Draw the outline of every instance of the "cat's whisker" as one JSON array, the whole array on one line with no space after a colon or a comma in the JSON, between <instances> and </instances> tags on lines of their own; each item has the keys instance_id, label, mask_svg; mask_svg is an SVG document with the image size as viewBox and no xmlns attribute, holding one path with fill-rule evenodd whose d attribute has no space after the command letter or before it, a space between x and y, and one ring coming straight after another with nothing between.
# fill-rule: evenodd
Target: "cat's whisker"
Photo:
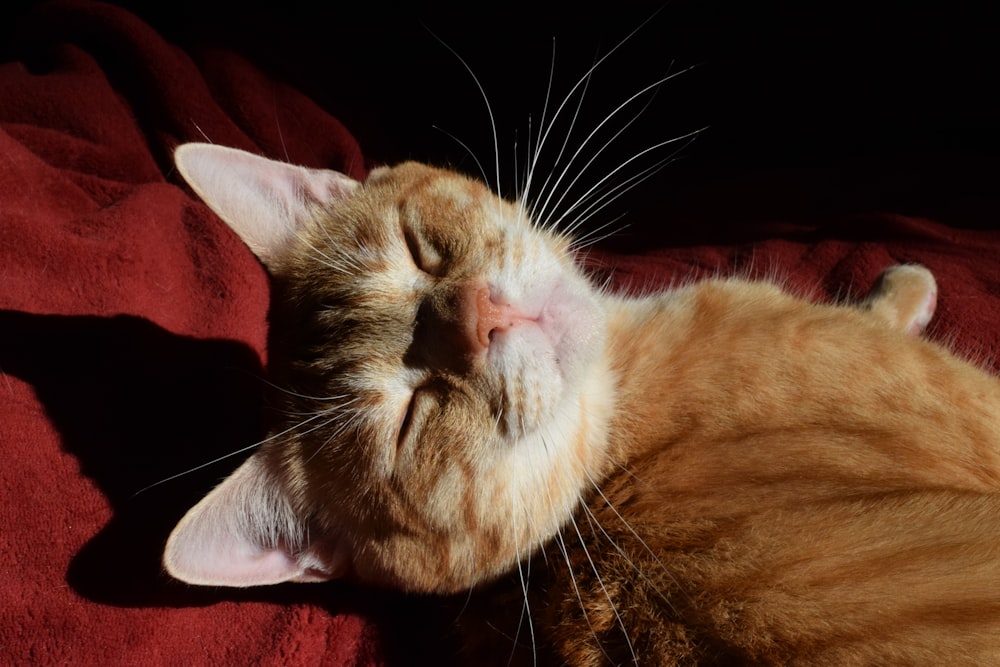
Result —
<instances>
[{"instance_id":1,"label":"cat's whisker","mask_svg":"<svg viewBox=\"0 0 1000 667\"><path fill-rule=\"evenodd\" d=\"M674 609L672 602L650 577L648 573L644 572L606 530L581 494L577 504L594 532L594 539L591 543L596 545L601 543L597 538L597 530L601 535L629 565L660 597L669 608ZM590 473L581 460L580 469L590 485L620 522L652 558L666 576L674 579L656 553L618 510L602 490L599 483ZM608 600L618 619L619 623L631 650L631 641L612 600L609 595ZM587 557L590 558L585 541L580 533L574 514L572 521ZM602 581L592 558L591 565L599 581ZM609 459L612 463L615 459ZM633 659L635 654L633 649Z\"/></svg>"},{"instance_id":2,"label":"cat's whisker","mask_svg":"<svg viewBox=\"0 0 1000 667\"><path fill-rule=\"evenodd\" d=\"M474 162L482 180L486 183L489 183L490 179L483 164L475 153L468 144L449 131L444 129L434 124L432 128L444 134L459 145Z\"/></svg>"},{"instance_id":3,"label":"cat's whisker","mask_svg":"<svg viewBox=\"0 0 1000 667\"><path fill-rule=\"evenodd\" d=\"M525 556L521 554L521 541L516 536L522 532L516 524L516 518L519 514L516 507L512 513L512 521L515 537L514 542L517 561L517 566L523 599L523 611L518 623L515 641L520 634L522 624L526 616L531 637L533 659L533 664L537 664L537 644L530 612L529 591L529 586L531 551ZM542 449L549 461L541 468L546 468L555 465L554 458L558 456L560 449L550 445L548 437L540 437ZM530 508L532 504L529 499L521 498L519 502L524 518L531 523L533 515ZM545 484L542 488L545 498L545 502L549 505L554 505L555 499L549 486ZM545 546L549 539L541 538L535 547L547 562ZM564 547L563 550L564 556L567 560L567 564L572 574L572 568ZM577 596L581 601L581 608L586 618L587 612L577 591ZM523 416L518 415L522 430L524 429ZM512 499L514 503L518 504L517 499ZM558 536L561 540L561 529Z\"/></svg>"},{"instance_id":4,"label":"cat's whisker","mask_svg":"<svg viewBox=\"0 0 1000 667\"><path fill-rule=\"evenodd\" d=\"M545 110L547 110L554 76L555 62L555 43L553 39L553 53L545 104L540 128L545 127L544 133L540 130L539 137L528 170L529 176L533 176L540 161L546 139L554 129L559 117L566 106L575 95L577 88L582 87L577 98L576 107L570 116L570 123L564 135L562 143L553 161L553 165L560 164L571 139L593 74L603 58L597 61L569 91L546 127L545 125ZM542 193L549 189L553 170L549 170L547 175L541 186ZM529 178L521 195L525 200L530 200L530 188L531 182ZM604 57L611 55L613 50Z\"/></svg>"},{"instance_id":5,"label":"cat's whisker","mask_svg":"<svg viewBox=\"0 0 1000 667\"><path fill-rule=\"evenodd\" d=\"M574 166L605 126L635 101L656 90L667 82L691 70L694 67L688 67L664 77L640 90L620 104L600 121L583 140L559 171L559 175L552 182L537 214L540 220L547 220L553 211L558 209L572 190L594 163L621 135L629 127L639 118L648 106L648 102L592 154L579 169L574 168L575 176L569 178L570 168ZM591 187L589 192L616 174L622 168L644 154L697 133L693 132L658 143L630 158L599 180L597 185ZM568 183L563 185L564 179L568 179ZM556 192L562 192L557 197Z\"/></svg>"},{"instance_id":6,"label":"cat's whisker","mask_svg":"<svg viewBox=\"0 0 1000 667\"><path fill-rule=\"evenodd\" d=\"M588 231L582 235L576 236L575 232L601 211L624 193L617 193L613 197L581 215L571 224L565 234L573 239L568 248L573 252L595 245L622 232L628 225L615 226L615 224L624 218L627 214L623 213ZM651 174L643 175L640 182L646 180ZM637 182L628 186L628 190L639 184ZM657 171L664 166L666 162L656 167Z\"/></svg>"},{"instance_id":7,"label":"cat's whisker","mask_svg":"<svg viewBox=\"0 0 1000 667\"><path fill-rule=\"evenodd\" d=\"M517 132L515 129L515 135L512 148L513 154L512 167L515 192L519 192L523 186L520 180ZM519 204L516 208L517 212L517 223L523 223L525 214L525 208ZM528 140L530 143L531 125L531 117L529 114L528 121ZM528 172L526 168L525 178L528 179Z\"/></svg>"},{"instance_id":8,"label":"cat's whisker","mask_svg":"<svg viewBox=\"0 0 1000 667\"><path fill-rule=\"evenodd\" d=\"M328 256L321 253L315 253L310 258L329 268L339 273L346 275L350 275L355 269L347 263L338 263Z\"/></svg>"},{"instance_id":9,"label":"cat's whisker","mask_svg":"<svg viewBox=\"0 0 1000 667\"><path fill-rule=\"evenodd\" d=\"M637 172L620 182L606 188L602 188L619 169L625 167L624 163L609 176L582 195L557 218L548 223L555 229L563 228L563 219L574 214L574 221L561 230L564 235L573 236L582 225L619 198L650 178L673 161L676 154L688 144L684 145L672 154ZM658 147L652 147L645 152L654 150ZM597 230L604 229L605 224ZM639 153L634 159L641 157Z\"/></svg>"},{"instance_id":10,"label":"cat's whisker","mask_svg":"<svg viewBox=\"0 0 1000 667\"><path fill-rule=\"evenodd\" d=\"M499 135L492 105L480 80L468 63L456 50L431 31L432 36L456 58L471 77L480 94L481 98L484 102L489 119L493 142L495 185L499 208L502 189L500 181L501 172L500 167Z\"/></svg>"},{"instance_id":11,"label":"cat's whisker","mask_svg":"<svg viewBox=\"0 0 1000 667\"><path fill-rule=\"evenodd\" d=\"M324 412L320 412L297 423L290 431L295 431L295 435L298 437L306 436L326 428L336 422L337 416L332 416ZM306 430L300 430L302 426L318 417L327 417L328 419L312 426Z\"/></svg>"},{"instance_id":12,"label":"cat's whisker","mask_svg":"<svg viewBox=\"0 0 1000 667\"><path fill-rule=\"evenodd\" d=\"M317 396L305 394L280 385L271 381L264 377L258 375L256 378L266 385L277 391L290 396L304 400L325 403L347 400L346 404L352 403L358 400L356 396L352 398L345 394L326 396Z\"/></svg>"},{"instance_id":13,"label":"cat's whisker","mask_svg":"<svg viewBox=\"0 0 1000 667\"><path fill-rule=\"evenodd\" d=\"M574 529L580 542L583 554L584 554L599 586L606 599L619 627L623 634L626 645L631 655L633 664L638 665L638 657L636 653L627 629L618 609L613 597L606 587L604 580L588 548L574 516L570 522Z\"/></svg>"},{"instance_id":14,"label":"cat's whisker","mask_svg":"<svg viewBox=\"0 0 1000 667\"><path fill-rule=\"evenodd\" d=\"M565 111L567 106L577 93L578 89L583 87L578 104L578 109L593 73L607 60L627 43L659 13L658 10L643 21L595 62L576 82L569 90L556 110L544 131L540 135L535 152L535 160L532 165L531 172L533 173L537 164L537 160L555 127L559 119ZM553 63L551 72L554 68L554 43L553 46ZM569 140L570 131L566 136L564 143ZM571 125L575 123L575 114ZM544 185L543 193L548 185ZM545 184L549 183L548 177ZM562 156L562 150L558 155Z\"/></svg>"},{"instance_id":15,"label":"cat's whisker","mask_svg":"<svg viewBox=\"0 0 1000 667\"><path fill-rule=\"evenodd\" d=\"M517 523L518 517L523 515L527 522L531 523L532 517L529 506L524 499L511 494L511 528L513 532L513 543L515 547L515 556L517 560L517 567L523 601L522 612L517 624L511 656L513 657L523 624L526 618L531 643L533 658L533 664L537 662L535 633L531 613L528 589L529 585L528 575L530 574L530 553L526 555L521 553L521 541L518 536L522 531Z\"/></svg>"},{"instance_id":16,"label":"cat's whisker","mask_svg":"<svg viewBox=\"0 0 1000 667\"><path fill-rule=\"evenodd\" d=\"M648 574L643 571L617 542L609 534L593 512L589 505L581 495L578 505L583 510L583 515L587 517L592 529L596 528L604 538L625 560L638 574L664 601L669 607L673 608L672 604L665 594L657 587ZM590 473L581 460L580 467L589 484L615 516L641 546L653 559L663 573L672 578L669 572L656 553L640 535L631 524L619 511L605 494L597 480ZM597 544L600 542L596 539L592 543ZM613 464L615 459L609 459Z\"/></svg>"},{"instance_id":17,"label":"cat's whisker","mask_svg":"<svg viewBox=\"0 0 1000 667\"><path fill-rule=\"evenodd\" d=\"M205 142L211 144L215 144L208 135L196 122L192 122L192 123L197 131L201 136Z\"/></svg>"},{"instance_id":18,"label":"cat's whisker","mask_svg":"<svg viewBox=\"0 0 1000 667\"><path fill-rule=\"evenodd\" d=\"M531 116L529 115L528 147L529 147L528 159L525 165L525 181L521 183L517 193L517 199L528 199L532 180L541 148L542 135L545 125L552 93L555 69L555 39L553 37L549 74L542 110L539 122L539 130L535 137L534 146L531 140ZM515 155L515 165L517 160Z\"/></svg>"},{"instance_id":19,"label":"cat's whisker","mask_svg":"<svg viewBox=\"0 0 1000 667\"><path fill-rule=\"evenodd\" d=\"M568 549L562 529L559 529L553 538L553 542L557 545L567 567L568 579L572 586L576 598L579 603L581 614L596 645L603 654L608 664L615 664L601 641L597 632L592 623L583 595L580 591L576 573L574 572ZM577 536L584 551L586 554L586 547L577 529ZM570 523L576 528L575 519L571 518Z\"/></svg>"},{"instance_id":20,"label":"cat's whisker","mask_svg":"<svg viewBox=\"0 0 1000 667\"><path fill-rule=\"evenodd\" d=\"M319 418L323 414L318 414L306 420L251 444L220 456L160 480L136 491L131 497L134 498L154 488L198 471L233 457L253 450L266 443L277 440L294 431L303 423Z\"/></svg>"},{"instance_id":21,"label":"cat's whisker","mask_svg":"<svg viewBox=\"0 0 1000 667\"><path fill-rule=\"evenodd\" d=\"M273 116L275 129L278 136L281 152L286 162L290 162L291 161L287 145L286 144L278 112L278 103L276 91L272 91L272 114Z\"/></svg>"},{"instance_id":22,"label":"cat's whisker","mask_svg":"<svg viewBox=\"0 0 1000 667\"><path fill-rule=\"evenodd\" d=\"M310 254L310 258L324 266L344 275L350 275L353 264L345 258L341 261L338 261L332 257L313 247L314 252Z\"/></svg>"},{"instance_id":23,"label":"cat's whisker","mask_svg":"<svg viewBox=\"0 0 1000 667\"><path fill-rule=\"evenodd\" d=\"M377 250L367 245L361 243L349 249L336 241L331 235L329 229L321 224L319 227L326 242L326 250L334 252L333 256L318 247L303 236L299 235L300 240L318 256L314 255L310 257L336 271L349 276L361 274L374 270L381 264L381 256Z\"/></svg>"},{"instance_id":24,"label":"cat's whisker","mask_svg":"<svg viewBox=\"0 0 1000 667\"><path fill-rule=\"evenodd\" d=\"M356 413L349 418L337 424L336 428L330 433L305 461L306 465L311 461L331 443L339 439L341 435L355 425L361 416ZM316 430L327 427L334 422L335 418L331 418L329 421L311 430Z\"/></svg>"},{"instance_id":25,"label":"cat's whisker","mask_svg":"<svg viewBox=\"0 0 1000 667\"><path fill-rule=\"evenodd\" d=\"M523 599L521 614L519 618L515 632L511 654L508 660L508 665L512 662L523 627L526 621L532 650L532 663L537 665L537 641L535 636L534 625L531 615L531 609L528 591L530 575L530 564L531 560L530 555L526 559L523 566L521 560L518 561L518 571Z\"/></svg>"},{"instance_id":26,"label":"cat's whisker","mask_svg":"<svg viewBox=\"0 0 1000 667\"><path fill-rule=\"evenodd\" d=\"M360 271L364 268L358 264L356 259L339 244L333 238L330 232L326 227L321 225L320 228L323 234L323 238L327 241L327 247L338 253L336 260L325 253L320 254L328 260L334 262L335 266L331 267L340 272L345 274L349 274L351 270Z\"/></svg>"},{"instance_id":27,"label":"cat's whisker","mask_svg":"<svg viewBox=\"0 0 1000 667\"><path fill-rule=\"evenodd\" d=\"M307 235L297 231L296 238L310 249L314 253L311 258L325 266L339 273L346 274L350 274L352 270L357 271L361 269L354 259L345 253L340 253L338 258L332 257L310 241ZM329 239L328 231L321 226L319 226ZM336 248L337 246L331 243L330 248Z\"/></svg>"},{"instance_id":28,"label":"cat's whisker","mask_svg":"<svg viewBox=\"0 0 1000 667\"><path fill-rule=\"evenodd\" d=\"M351 405L358 401L356 398L346 401L333 403L327 406L303 412L297 412L289 408L283 410L284 417L307 418L303 421L299 421L300 425L319 417L329 417L330 419L319 428L324 428L346 414L351 415L350 419L355 419L360 411ZM313 398L292 392L287 393L306 400L320 402L330 402L324 399ZM310 434L314 429L296 435Z\"/></svg>"},{"instance_id":29,"label":"cat's whisker","mask_svg":"<svg viewBox=\"0 0 1000 667\"><path fill-rule=\"evenodd\" d=\"M565 207L560 215L548 223L554 228L559 228L565 218L589 201L589 205L579 217L586 219L656 173L672 161L678 153L686 148L706 127L691 132L656 143L634 154L607 172L570 205ZM683 142L675 151L651 165L637 172L615 186L602 191L612 179L617 177L619 173L647 155L660 149L679 142ZM570 184L566 191L575 186L579 179L597 156L596 153ZM565 192L552 209L555 210L563 205L566 196ZM566 233L572 233L576 224ZM609 145L605 144L601 152Z\"/></svg>"},{"instance_id":30,"label":"cat's whisker","mask_svg":"<svg viewBox=\"0 0 1000 667\"><path fill-rule=\"evenodd\" d=\"M629 225L625 224L617 225L626 215L623 213L603 223L599 226L578 237L574 237L568 247L571 253L584 248L595 245L608 238L617 235L626 229ZM586 223L589 217L573 222L573 228L576 229Z\"/></svg>"},{"instance_id":31,"label":"cat's whisker","mask_svg":"<svg viewBox=\"0 0 1000 667\"><path fill-rule=\"evenodd\" d=\"M578 107L559 154L553 162L553 167L549 172L542 190L547 193L538 214L539 220L543 220L545 228L554 229L558 227L548 221L553 214L547 211L556 211L588 168L633 122L639 118L647 107L648 103L616 132L603 146L598 149L575 175L566 187L560 187L563 179L567 177L568 173L590 141L615 114L617 110L605 117L591 132L577 148L571 157L563 165L563 155L576 123L576 116L581 112ZM561 192L554 203L549 206L557 192ZM585 90L581 94L580 105L582 105L582 96Z\"/></svg>"},{"instance_id":32,"label":"cat's whisker","mask_svg":"<svg viewBox=\"0 0 1000 667\"><path fill-rule=\"evenodd\" d=\"M582 502L581 506L585 515L589 518L591 523L601 535L628 564L638 575L664 602L669 608L674 609L674 605L667 596L656 584L647 572L643 571L620 545L614 539L607 531L587 504ZM669 572L655 552L624 517L603 493L595 483L594 488L617 518L633 536L659 567L667 576L672 578Z\"/></svg>"},{"instance_id":33,"label":"cat's whisker","mask_svg":"<svg viewBox=\"0 0 1000 667\"><path fill-rule=\"evenodd\" d=\"M465 600L462 606L456 614L452 622L452 625L457 624L468 610L475 593L475 589L471 588L466 592Z\"/></svg>"},{"instance_id":34,"label":"cat's whisker","mask_svg":"<svg viewBox=\"0 0 1000 667\"><path fill-rule=\"evenodd\" d=\"M597 245L610 238L614 238L627 229L628 225L615 226L611 227L625 216L623 215L617 217L581 238L580 242L575 242L570 245L571 252L594 245ZM603 229L608 229L603 233L597 234Z\"/></svg>"},{"instance_id":35,"label":"cat's whisker","mask_svg":"<svg viewBox=\"0 0 1000 667\"><path fill-rule=\"evenodd\" d=\"M594 282L594 290L599 294L606 297L614 293L614 274L604 262L599 262L599 270L605 273L600 283ZM588 245L578 246L571 245L571 250L577 262L583 265L590 261L590 249ZM596 280L596 276L591 275L592 279Z\"/></svg>"},{"instance_id":36,"label":"cat's whisker","mask_svg":"<svg viewBox=\"0 0 1000 667\"><path fill-rule=\"evenodd\" d=\"M340 402L310 413L297 414L289 411L284 412L287 416L306 417L306 419L300 421L289 431L296 431L296 437L303 438L317 431L325 430L332 425L337 424L334 428L306 460L307 464L329 444L337 439L361 418L361 411L351 405L357 402L357 397L344 402ZM299 428L319 417L328 417L327 420L314 425L307 430L301 431ZM290 391L298 397L309 398Z\"/></svg>"}]
</instances>

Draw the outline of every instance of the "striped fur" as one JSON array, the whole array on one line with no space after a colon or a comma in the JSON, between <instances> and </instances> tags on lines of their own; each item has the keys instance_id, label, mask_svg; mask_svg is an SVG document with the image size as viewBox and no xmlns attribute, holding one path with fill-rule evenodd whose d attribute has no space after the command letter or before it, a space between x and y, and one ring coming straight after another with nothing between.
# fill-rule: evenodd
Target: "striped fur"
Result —
<instances>
[{"instance_id":1,"label":"striped fur","mask_svg":"<svg viewBox=\"0 0 1000 667\"><path fill-rule=\"evenodd\" d=\"M920 336L935 308L936 287L921 267L893 267L862 304L818 304L793 296L774 283L718 278L633 298L594 289L574 264L569 241L533 224L521 207L454 173L412 163L377 171L363 184L210 146L179 152L177 164L210 205L254 247L273 275L272 433L248 463L191 511L170 537L164 561L171 574L194 583L241 585L343 577L424 593L478 592L461 621L469 633L468 657L562 664L764 664L769 665L988 664L1000 661L1000 495L1000 387L992 376ZM258 201L263 219L246 220L212 191L210 174L239 174L243 168L261 176L239 201Z\"/></svg>"}]
</instances>

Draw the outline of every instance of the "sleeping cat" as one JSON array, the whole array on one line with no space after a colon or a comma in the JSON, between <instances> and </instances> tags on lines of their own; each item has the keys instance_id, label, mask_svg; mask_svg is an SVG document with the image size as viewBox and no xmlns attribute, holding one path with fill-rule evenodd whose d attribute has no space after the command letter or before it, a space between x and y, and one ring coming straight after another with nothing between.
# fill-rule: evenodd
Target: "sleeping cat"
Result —
<instances>
[{"instance_id":1,"label":"sleeping cat","mask_svg":"<svg viewBox=\"0 0 1000 667\"><path fill-rule=\"evenodd\" d=\"M865 303L853 305L810 304L770 282L721 277L642 296L620 296L591 285L575 263L573 241L532 222L524 207L459 174L414 163L376 170L361 184L335 172L297 167L222 147L188 143L175 153L180 174L263 261L273 278L270 363L275 419L259 450L184 517L167 541L163 564L172 576L192 584L242 586L348 577L375 585L441 595L473 589L495 596L493 609L512 612L505 648L485 653L506 664L517 632L530 660L572 665L627 664L989 664L1000 659L1000 386L993 377L919 336L934 312L937 292L931 273L917 266L890 267Z\"/></svg>"}]
</instances>

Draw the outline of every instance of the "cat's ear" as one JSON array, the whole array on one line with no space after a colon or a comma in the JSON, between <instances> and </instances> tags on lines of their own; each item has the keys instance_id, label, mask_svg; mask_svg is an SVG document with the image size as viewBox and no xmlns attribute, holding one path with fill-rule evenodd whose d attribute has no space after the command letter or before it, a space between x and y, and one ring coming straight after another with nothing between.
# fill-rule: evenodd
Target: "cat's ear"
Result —
<instances>
[{"instance_id":1,"label":"cat's ear","mask_svg":"<svg viewBox=\"0 0 1000 667\"><path fill-rule=\"evenodd\" d=\"M164 567L172 577L191 584L242 587L274 584L290 581L322 581L342 577L348 567L348 559L342 550L324 544L322 549L305 543L306 532L259 455L251 457L185 515L168 538L163 557Z\"/></svg>"},{"instance_id":2,"label":"cat's ear","mask_svg":"<svg viewBox=\"0 0 1000 667\"><path fill-rule=\"evenodd\" d=\"M236 149L201 143L188 143L177 147L174 157L178 170L185 180L206 204L236 232L266 266L280 257L286 246L318 205L325 205L349 196L359 183L337 171L306 168L268 159Z\"/></svg>"}]
</instances>

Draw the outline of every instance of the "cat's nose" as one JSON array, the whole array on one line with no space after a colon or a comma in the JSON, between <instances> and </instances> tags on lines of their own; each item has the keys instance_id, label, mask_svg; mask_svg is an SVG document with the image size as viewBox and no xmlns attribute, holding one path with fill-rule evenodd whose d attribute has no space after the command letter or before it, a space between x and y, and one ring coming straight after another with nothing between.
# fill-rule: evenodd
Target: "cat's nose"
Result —
<instances>
[{"instance_id":1,"label":"cat's nose","mask_svg":"<svg viewBox=\"0 0 1000 667\"><path fill-rule=\"evenodd\" d=\"M467 290L465 301L465 335L468 343L474 352L479 353L485 352L489 347L494 334L499 331L508 330L519 318L516 309L510 305L495 300L489 287L484 285L474 285Z\"/></svg>"}]
</instances>

